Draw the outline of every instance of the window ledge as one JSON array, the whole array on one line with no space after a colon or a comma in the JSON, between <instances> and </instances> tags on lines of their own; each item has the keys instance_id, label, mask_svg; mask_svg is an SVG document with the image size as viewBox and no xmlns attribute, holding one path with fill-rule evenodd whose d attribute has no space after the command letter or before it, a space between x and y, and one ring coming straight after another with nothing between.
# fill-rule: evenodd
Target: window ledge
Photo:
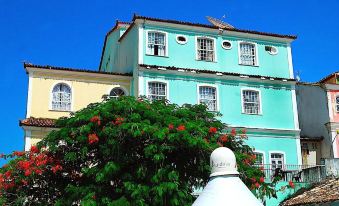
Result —
<instances>
[{"instance_id":1,"label":"window ledge","mask_svg":"<svg viewBox=\"0 0 339 206\"><path fill-rule=\"evenodd\" d=\"M69 112L69 113L73 111L69 110L58 110L50 109L47 111L56 112Z\"/></svg>"},{"instance_id":2,"label":"window ledge","mask_svg":"<svg viewBox=\"0 0 339 206\"><path fill-rule=\"evenodd\" d=\"M202 60L196 59L194 60L204 62L213 63L217 63L217 61L212 61Z\"/></svg>"},{"instance_id":3,"label":"window ledge","mask_svg":"<svg viewBox=\"0 0 339 206\"><path fill-rule=\"evenodd\" d=\"M146 56L150 56L157 57L169 58L169 56L162 56L149 54L145 54Z\"/></svg>"},{"instance_id":4,"label":"window ledge","mask_svg":"<svg viewBox=\"0 0 339 206\"><path fill-rule=\"evenodd\" d=\"M242 114L246 115L250 115L263 116L263 114L261 113L256 114L254 113L248 113L242 112Z\"/></svg>"},{"instance_id":5,"label":"window ledge","mask_svg":"<svg viewBox=\"0 0 339 206\"><path fill-rule=\"evenodd\" d=\"M253 65L241 64L241 63L238 65L244 66L255 67L259 67L259 65Z\"/></svg>"}]
</instances>

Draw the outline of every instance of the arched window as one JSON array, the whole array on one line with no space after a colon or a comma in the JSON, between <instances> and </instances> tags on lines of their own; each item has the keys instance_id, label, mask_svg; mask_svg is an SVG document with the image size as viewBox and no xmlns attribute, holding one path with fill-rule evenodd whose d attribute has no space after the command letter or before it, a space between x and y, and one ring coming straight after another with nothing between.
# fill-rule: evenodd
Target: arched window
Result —
<instances>
[{"instance_id":1,"label":"arched window","mask_svg":"<svg viewBox=\"0 0 339 206\"><path fill-rule=\"evenodd\" d=\"M59 83L53 87L52 94L52 110L65 111L70 111L71 109L71 88L67 85L63 83Z\"/></svg>"},{"instance_id":2,"label":"arched window","mask_svg":"<svg viewBox=\"0 0 339 206\"><path fill-rule=\"evenodd\" d=\"M117 98L123 96L125 96L126 95L124 90L122 88L118 87L114 88L110 91L109 97L113 98Z\"/></svg>"}]
</instances>

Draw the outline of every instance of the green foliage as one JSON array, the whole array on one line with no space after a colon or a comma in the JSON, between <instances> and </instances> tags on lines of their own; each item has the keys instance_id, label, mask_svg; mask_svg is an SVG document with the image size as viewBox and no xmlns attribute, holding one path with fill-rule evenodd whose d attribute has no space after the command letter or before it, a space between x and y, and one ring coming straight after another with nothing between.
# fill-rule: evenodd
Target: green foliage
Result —
<instances>
[{"instance_id":1,"label":"green foliage","mask_svg":"<svg viewBox=\"0 0 339 206\"><path fill-rule=\"evenodd\" d=\"M22 200L28 200L36 205L44 205L48 204L63 205L81 204L85 206L92 205L127 206L191 205L194 200L192 194L193 188L202 187L207 183L210 172L209 157L214 149L220 146L225 146L235 151L240 176L247 185L253 189L253 178L259 181L263 174L259 169L253 166L253 149L243 143L247 136L243 133L237 134L234 130L228 135L223 123L216 118L216 114L206 111L206 105L186 105L180 106L162 101L150 102L146 99L136 99L132 97L123 97L116 100L109 100L102 103L92 104L68 118L63 118L56 121L61 130L51 132L45 139L38 144L38 148L48 148L48 155L63 167L61 172L45 172L41 175L32 174L28 179L30 183L26 186L15 186L10 193L0 187L2 194L0 202L22 204ZM258 195L275 195L274 185L263 183ZM2 168L1 173L16 168L17 160L13 160L7 168ZM34 189L33 184L38 184L40 189ZM19 170L16 175L22 177ZM46 185L39 185L42 181ZM43 193L48 195L43 197Z\"/></svg>"}]
</instances>

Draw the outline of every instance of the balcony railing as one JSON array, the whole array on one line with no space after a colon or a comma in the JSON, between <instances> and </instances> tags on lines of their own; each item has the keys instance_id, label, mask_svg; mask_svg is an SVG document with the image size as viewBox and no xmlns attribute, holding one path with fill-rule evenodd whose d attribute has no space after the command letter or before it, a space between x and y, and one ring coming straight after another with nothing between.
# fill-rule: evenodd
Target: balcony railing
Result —
<instances>
[{"instance_id":1,"label":"balcony railing","mask_svg":"<svg viewBox=\"0 0 339 206\"><path fill-rule=\"evenodd\" d=\"M260 165L255 165L258 167L264 172L265 177L266 181L274 180L272 179L275 177L281 177L283 182L284 181L305 182L311 183L318 182L319 182L326 178L326 174L325 167L324 165L293 165L285 164L287 165L269 164L262 164Z\"/></svg>"}]
</instances>

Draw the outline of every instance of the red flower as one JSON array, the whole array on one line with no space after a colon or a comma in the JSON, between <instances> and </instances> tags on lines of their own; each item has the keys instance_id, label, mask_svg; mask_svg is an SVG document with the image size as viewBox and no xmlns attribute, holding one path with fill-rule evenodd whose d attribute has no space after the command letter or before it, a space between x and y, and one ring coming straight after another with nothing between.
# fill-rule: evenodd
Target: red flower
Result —
<instances>
[{"instance_id":1,"label":"red flower","mask_svg":"<svg viewBox=\"0 0 339 206\"><path fill-rule=\"evenodd\" d=\"M293 182L291 181L289 181L289 186L292 188L296 187L295 186Z\"/></svg>"},{"instance_id":2,"label":"red flower","mask_svg":"<svg viewBox=\"0 0 339 206\"><path fill-rule=\"evenodd\" d=\"M62 170L62 166L61 165L57 165L51 168L51 169L53 173L55 173Z\"/></svg>"},{"instance_id":3,"label":"red flower","mask_svg":"<svg viewBox=\"0 0 339 206\"><path fill-rule=\"evenodd\" d=\"M37 146L32 146L30 150L32 153L39 153L39 150Z\"/></svg>"},{"instance_id":4,"label":"red flower","mask_svg":"<svg viewBox=\"0 0 339 206\"><path fill-rule=\"evenodd\" d=\"M184 125L179 125L177 128L178 131L184 131L186 129Z\"/></svg>"},{"instance_id":5,"label":"red flower","mask_svg":"<svg viewBox=\"0 0 339 206\"><path fill-rule=\"evenodd\" d=\"M31 164L31 162L27 161L19 161L17 164L19 169L24 170L28 170L30 168Z\"/></svg>"},{"instance_id":6,"label":"red flower","mask_svg":"<svg viewBox=\"0 0 339 206\"><path fill-rule=\"evenodd\" d=\"M25 152L19 151L14 151L13 154L14 156L18 156L18 157L26 155L25 154Z\"/></svg>"},{"instance_id":7,"label":"red flower","mask_svg":"<svg viewBox=\"0 0 339 206\"><path fill-rule=\"evenodd\" d=\"M242 128L242 133L245 134L247 133L245 132L247 132L245 128L243 130Z\"/></svg>"},{"instance_id":8,"label":"red flower","mask_svg":"<svg viewBox=\"0 0 339 206\"><path fill-rule=\"evenodd\" d=\"M35 172L37 175L41 175L43 173L42 170L38 169L36 169Z\"/></svg>"},{"instance_id":9,"label":"red flower","mask_svg":"<svg viewBox=\"0 0 339 206\"><path fill-rule=\"evenodd\" d=\"M89 134L88 136L88 140L89 144L92 144L98 142L99 140L98 136L95 134Z\"/></svg>"},{"instance_id":10,"label":"red flower","mask_svg":"<svg viewBox=\"0 0 339 206\"><path fill-rule=\"evenodd\" d=\"M233 128L231 131L231 135L234 136L236 136L236 130Z\"/></svg>"},{"instance_id":11,"label":"red flower","mask_svg":"<svg viewBox=\"0 0 339 206\"><path fill-rule=\"evenodd\" d=\"M262 183L265 181L264 178L265 177L260 177L260 178L259 182Z\"/></svg>"},{"instance_id":12,"label":"red flower","mask_svg":"<svg viewBox=\"0 0 339 206\"><path fill-rule=\"evenodd\" d=\"M93 194L92 199L96 200L96 195L94 195Z\"/></svg>"},{"instance_id":13,"label":"red flower","mask_svg":"<svg viewBox=\"0 0 339 206\"><path fill-rule=\"evenodd\" d=\"M93 116L90 120L90 122L94 123L98 123L96 124L100 126L101 123L100 118L99 116L98 116Z\"/></svg>"},{"instance_id":14,"label":"red flower","mask_svg":"<svg viewBox=\"0 0 339 206\"><path fill-rule=\"evenodd\" d=\"M257 181L255 184L256 189L257 188L261 187L260 186L260 185Z\"/></svg>"},{"instance_id":15,"label":"red flower","mask_svg":"<svg viewBox=\"0 0 339 206\"><path fill-rule=\"evenodd\" d=\"M5 172L4 175L6 178L10 178L11 174L11 170L9 170Z\"/></svg>"},{"instance_id":16,"label":"red flower","mask_svg":"<svg viewBox=\"0 0 339 206\"><path fill-rule=\"evenodd\" d=\"M228 136L225 134L220 137L220 141L224 143L228 141Z\"/></svg>"},{"instance_id":17,"label":"red flower","mask_svg":"<svg viewBox=\"0 0 339 206\"><path fill-rule=\"evenodd\" d=\"M252 176L251 180L253 183L257 182L255 178L253 177Z\"/></svg>"},{"instance_id":18,"label":"red flower","mask_svg":"<svg viewBox=\"0 0 339 206\"><path fill-rule=\"evenodd\" d=\"M115 125L121 125L123 123L124 119L125 118L119 117L117 117L115 121L113 121L111 122Z\"/></svg>"},{"instance_id":19,"label":"red flower","mask_svg":"<svg viewBox=\"0 0 339 206\"><path fill-rule=\"evenodd\" d=\"M210 127L209 129L209 133L215 134L217 132L217 128L213 127Z\"/></svg>"},{"instance_id":20,"label":"red flower","mask_svg":"<svg viewBox=\"0 0 339 206\"><path fill-rule=\"evenodd\" d=\"M24 174L26 176L30 176L32 172L31 170L26 170Z\"/></svg>"},{"instance_id":21,"label":"red flower","mask_svg":"<svg viewBox=\"0 0 339 206\"><path fill-rule=\"evenodd\" d=\"M174 125L173 124L169 124L168 127L169 131L170 130L174 129Z\"/></svg>"}]
</instances>

